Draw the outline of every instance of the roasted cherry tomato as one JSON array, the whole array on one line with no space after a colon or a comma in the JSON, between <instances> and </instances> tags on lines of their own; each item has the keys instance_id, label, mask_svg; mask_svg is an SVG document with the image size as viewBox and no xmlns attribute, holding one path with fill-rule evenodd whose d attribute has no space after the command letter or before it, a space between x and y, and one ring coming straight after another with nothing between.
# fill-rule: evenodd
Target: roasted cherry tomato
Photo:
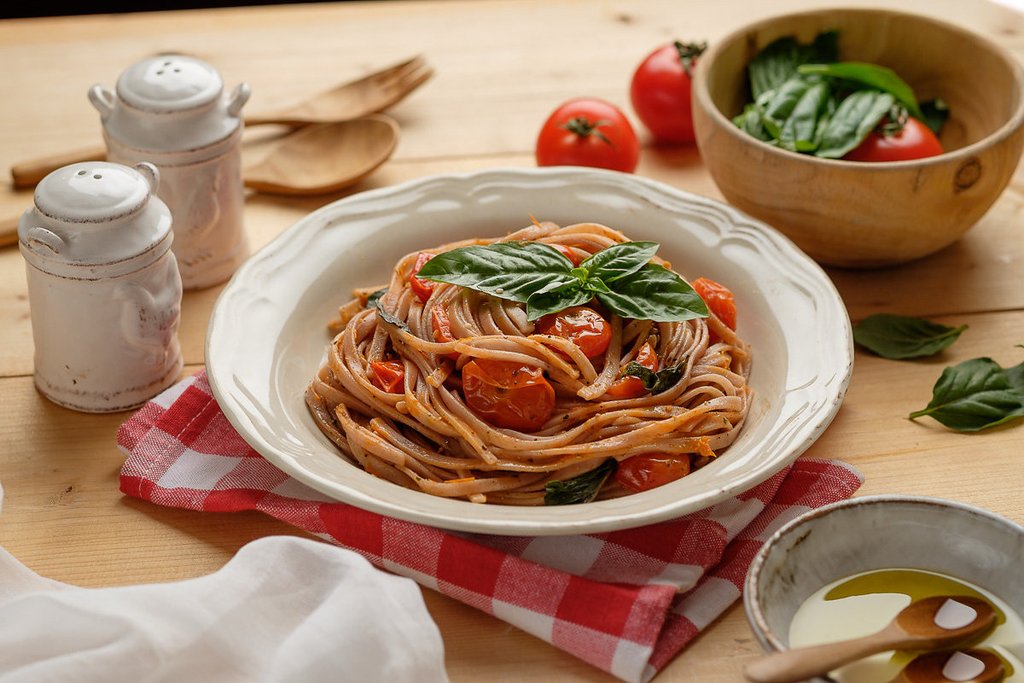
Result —
<instances>
[{"instance_id":1,"label":"roasted cherry tomato","mask_svg":"<svg viewBox=\"0 0 1024 683\"><path fill-rule=\"evenodd\" d=\"M451 330L451 323L447 311L443 306L436 305L431 309L432 318L433 334L435 342L442 343L454 342L456 339ZM446 356L453 360L458 360L460 354L456 352L451 352Z\"/></svg>"},{"instance_id":2,"label":"roasted cherry tomato","mask_svg":"<svg viewBox=\"0 0 1024 683\"><path fill-rule=\"evenodd\" d=\"M576 254L572 249L560 244L549 244L554 248L561 253L575 266L579 266L583 259Z\"/></svg>"},{"instance_id":3,"label":"roasted cherry tomato","mask_svg":"<svg viewBox=\"0 0 1024 683\"><path fill-rule=\"evenodd\" d=\"M691 469L690 456L686 454L652 453L643 453L628 458L619 462L615 475L615 479L618 484L633 491L645 491L675 481L689 474Z\"/></svg>"},{"instance_id":4,"label":"roasted cherry tomato","mask_svg":"<svg viewBox=\"0 0 1024 683\"><path fill-rule=\"evenodd\" d=\"M404 393L404 377L405 375L404 366L400 361L391 360L373 362L370 364L372 384L383 391L389 393Z\"/></svg>"},{"instance_id":5,"label":"roasted cherry tomato","mask_svg":"<svg viewBox=\"0 0 1024 683\"><path fill-rule=\"evenodd\" d=\"M535 329L536 333L562 337L574 343L589 359L603 355L609 346L611 338L611 326L601 315L591 308L576 305L557 313L544 316L539 319Z\"/></svg>"},{"instance_id":6,"label":"roasted cherry tomato","mask_svg":"<svg viewBox=\"0 0 1024 683\"><path fill-rule=\"evenodd\" d=\"M545 424L553 412L555 403L555 392L539 368L512 362L474 359L462 367L462 386L466 404L478 415L495 426L527 432L536 431Z\"/></svg>"},{"instance_id":7,"label":"roasted cherry tomato","mask_svg":"<svg viewBox=\"0 0 1024 683\"><path fill-rule=\"evenodd\" d=\"M648 391L640 378L633 376L627 376L619 379L610 386L605 395L617 399L634 398L644 395ZM638 353L634 361L653 372L658 371L660 363L657 354L650 343L645 343Z\"/></svg>"},{"instance_id":8,"label":"roasted cherry tomato","mask_svg":"<svg viewBox=\"0 0 1024 683\"><path fill-rule=\"evenodd\" d=\"M692 287L705 302L713 314L729 328L735 330L737 317L737 312L734 297L730 290L714 281L706 278L701 277L691 283Z\"/></svg>"},{"instance_id":9,"label":"roasted cherry tomato","mask_svg":"<svg viewBox=\"0 0 1024 683\"><path fill-rule=\"evenodd\" d=\"M434 255L426 252L420 252L415 261L409 280L410 287L419 300L424 303L429 299L434 289L434 282L427 280L421 280L415 276L420 270Z\"/></svg>"},{"instance_id":10,"label":"roasted cherry tomato","mask_svg":"<svg viewBox=\"0 0 1024 683\"><path fill-rule=\"evenodd\" d=\"M646 57L636 70L632 78L630 92L632 105L638 117L656 138L672 142L693 142L695 138L693 126L691 103L691 81L697 58L706 50L706 44L684 44L676 40L673 44L663 46Z\"/></svg>"},{"instance_id":11,"label":"roasted cherry tomato","mask_svg":"<svg viewBox=\"0 0 1024 683\"><path fill-rule=\"evenodd\" d=\"M875 131L869 134L861 144L846 154L843 158L845 160L871 162L881 162L911 160L940 155L944 151L940 142L933 132L925 124L914 118L908 118L898 133L886 134Z\"/></svg>"},{"instance_id":12,"label":"roasted cherry tomato","mask_svg":"<svg viewBox=\"0 0 1024 683\"><path fill-rule=\"evenodd\" d=\"M574 99L565 103L555 110L542 126L536 145L536 161L539 166L571 165L597 167L633 173L638 163L640 150L639 142L634 130L625 115L614 105L599 99Z\"/></svg>"}]
</instances>

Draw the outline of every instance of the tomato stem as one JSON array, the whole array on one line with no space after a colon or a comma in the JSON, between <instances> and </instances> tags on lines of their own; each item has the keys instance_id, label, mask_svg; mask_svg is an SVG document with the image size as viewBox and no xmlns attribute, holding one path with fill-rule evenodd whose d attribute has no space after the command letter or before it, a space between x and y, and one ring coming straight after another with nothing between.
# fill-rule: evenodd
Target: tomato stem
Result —
<instances>
[{"instance_id":1,"label":"tomato stem","mask_svg":"<svg viewBox=\"0 0 1024 683\"><path fill-rule=\"evenodd\" d=\"M684 70L688 76L692 76L692 70L695 60L706 51L708 46L706 40L699 43L686 43L676 40L674 44L679 56L679 58Z\"/></svg>"},{"instance_id":2,"label":"tomato stem","mask_svg":"<svg viewBox=\"0 0 1024 683\"><path fill-rule=\"evenodd\" d=\"M612 124L607 120L599 120L592 122L583 116L576 116L560 126L582 138L585 138L592 135L610 146L614 147L614 145L598 128L601 126Z\"/></svg>"},{"instance_id":3,"label":"tomato stem","mask_svg":"<svg viewBox=\"0 0 1024 683\"><path fill-rule=\"evenodd\" d=\"M888 114L880 123L876 128L877 133L883 137L897 136L901 134L910 115L906 107L898 103L893 105Z\"/></svg>"}]
</instances>

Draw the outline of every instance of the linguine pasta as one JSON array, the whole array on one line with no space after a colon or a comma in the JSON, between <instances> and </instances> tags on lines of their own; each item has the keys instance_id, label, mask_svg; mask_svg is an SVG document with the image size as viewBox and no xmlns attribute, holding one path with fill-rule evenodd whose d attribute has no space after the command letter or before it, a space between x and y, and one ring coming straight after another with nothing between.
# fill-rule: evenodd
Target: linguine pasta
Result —
<instances>
[{"instance_id":1,"label":"linguine pasta","mask_svg":"<svg viewBox=\"0 0 1024 683\"><path fill-rule=\"evenodd\" d=\"M747 345L715 315L679 322L624 319L607 313L611 339L601 357L589 358L571 340L550 334L537 334L522 305L451 284L437 283L425 303L410 288L418 251L400 259L376 305L368 301L375 289L359 289L328 326L334 337L327 350L327 359L307 389L306 402L319 428L344 454L368 472L394 483L434 495L495 504L542 505L550 482L566 482L609 463L648 453L682 455L694 470L708 463L736 439L748 410L750 354ZM541 370L555 392L554 410L539 429L527 432L496 426L470 408L463 394L460 373L467 363L478 359L513 362ZM598 224L558 225L537 222L500 240L561 245L582 258L627 239L622 233ZM678 366L680 379L666 389L630 398L614 398L606 393L647 343L656 351L662 367ZM372 380L371 364L388 358L405 371L399 389L387 392ZM452 341L436 341L432 310L442 306L450 320ZM600 499L633 492L608 476L596 494ZM472 240L428 250L436 254L469 244L490 244L499 240Z\"/></svg>"}]
</instances>

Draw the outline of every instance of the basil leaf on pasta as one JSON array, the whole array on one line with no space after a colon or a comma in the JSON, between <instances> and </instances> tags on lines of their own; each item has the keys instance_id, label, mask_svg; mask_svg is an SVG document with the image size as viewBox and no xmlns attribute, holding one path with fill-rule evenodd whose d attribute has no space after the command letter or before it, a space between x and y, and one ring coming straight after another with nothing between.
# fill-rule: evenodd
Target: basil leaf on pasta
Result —
<instances>
[{"instance_id":1,"label":"basil leaf on pasta","mask_svg":"<svg viewBox=\"0 0 1024 683\"><path fill-rule=\"evenodd\" d=\"M950 429L967 432L980 431L1024 416L1024 372L1019 365L1006 371L990 358L975 358L945 369L933 388L933 397L926 408L910 413L910 419L928 415Z\"/></svg>"},{"instance_id":2,"label":"basil leaf on pasta","mask_svg":"<svg viewBox=\"0 0 1024 683\"><path fill-rule=\"evenodd\" d=\"M579 266L588 273L588 278L593 277L599 278L603 283L609 285L619 279L636 272L648 264L658 250L659 244L654 242L637 242L618 243L599 251L586 259Z\"/></svg>"},{"instance_id":3,"label":"basil leaf on pasta","mask_svg":"<svg viewBox=\"0 0 1024 683\"><path fill-rule=\"evenodd\" d=\"M594 296L593 292L581 289L578 285L571 284L566 287L534 294L527 302L527 320L534 321L545 315L558 312L571 307L585 304L591 300Z\"/></svg>"},{"instance_id":4,"label":"basil leaf on pasta","mask_svg":"<svg viewBox=\"0 0 1024 683\"><path fill-rule=\"evenodd\" d=\"M889 359L905 359L926 357L935 355L955 342L967 326L951 327L920 318L889 314L873 314L854 326L853 331L854 340L860 345L880 356Z\"/></svg>"},{"instance_id":5,"label":"basil leaf on pasta","mask_svg":"<svg viewBox=\"0 0 1024 683\"><path fill-rule=\"evenodd\" d=\"M578 280L571 274L572 263L554 248L538 242L499 242L489 245L460 247L434 256L417 273L418 278L462 286L506 299L525 303L535 293L569 284Z\"/></svg>"},{"instance_id":6,"label":"basil leaf on pasta","mask_svg":"<svg viewBox=\"0 0 1024 683\"><path fill-rule=\"evenodd\" d=\"M559 505L585 503L590 502L595 499L605 481L617 469L617 460L610 458L594 469L571 479L562 481L558 480L548 482L545 486L545 492L544 501L545 505Z\"/></svg>"},{"instance_id":7,"label":"basil leaf on pasta","mask_svg":"<svg viewBox=\"0 0 1024 683\"><path fill-rule=\"evenodd\" d=\"M683 374L681 365L672 366L658 371L653 371L635 361L630 361L622 372L622 376L635 376L641 380L645 389L655 394L667 390L677 383Z\"/></svg>"},{"instance_id":8,"label":"basil leaf on pasta","mask_svg":"<svg viewBox=\"0 0 1024 683\"><path fill-rule=\"evenodd\" d=\"M706 304L690 285L674 273L659 265L648 264L637 272L616 281L612 292L598 293L597 298L612 312L624 318L643 319L659 322L676 322L709 316Z\"/></svg>"}]
</instances>

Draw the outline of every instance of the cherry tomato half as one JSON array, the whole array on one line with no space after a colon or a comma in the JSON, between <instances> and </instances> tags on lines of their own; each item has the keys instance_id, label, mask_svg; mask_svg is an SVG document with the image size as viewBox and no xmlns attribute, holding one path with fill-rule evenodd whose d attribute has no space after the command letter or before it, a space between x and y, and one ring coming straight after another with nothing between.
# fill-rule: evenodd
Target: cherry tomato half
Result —
<instances>
[{"instance_id":1,"label":"cherry tomato half","mask_svg":"<svg viewBox=\"0 0 1024 683\"><path fill-rule=\"evenodd\" d=\"M672 142L695 142L691 104L691 80L696 61L706 48L706 44L686 44L676 41L654 51L643 60L632 77L630 92L632 106L641 121L656 138Z\"/></svg>"},{"instance_id":2,"label":"cherry tomato half","mask_svg":"<svg viewBox=\"0 0 1024 683\"><path fill-rule=\"evenodd\" d=\"M539 319L535 329L538 334L558 336L573 342L589 358L595 358L605 353L611 341L611 326L601 315L591 308L576 305L557 313L544 316Z\"/></svg>"},{"instance_id":3,"label":"cherry tomato half","mask_svg":"<svg viewBox=\"0 0 1024 683\"><path fill-rule=\"evenodd\" d=\"M456 339L451 330L451 323L447 311L443 306L436 305L431 309L434 341L440 343L454 342ZM458 360L460 354L456 352L451 352L446 356L453 360Z\"/></svg>"},{"instance_id":4,"label":"cherry tomato half","mask_svg":"<svg viewBox=\"0 0 1024 683\"><path fill-rule=\"evenodd\" d=\"M543 124L536 143L536 161L539 166L571 165L596 167L633 173L637 166L640 152L640 145L634 130L625 115L615 106L603 100L582 98L568 101L556 109Z\"/></svg>"},{"instance_id":5,"label":"cherry tomato half","mask_svg":"<svg viewBox=\"0 0 1024 683\"><path fill-rule=\"evenodd\" d=\"M616 399L635 398L643 395L648 392L640 378L633 376L627 376L619 379L609 387L605 395ZM657 354L650 343L645 343L638 352L634 361L653 372L658 371L660 363Z\"/></svg>"},{"instance_id":6,"label":"cherry tomato half","mask_svg":"<svg viewBox=\"0 0 1024 683\"><path fill-rule=\"evenodd\" d=\"M424 303L429 299L434 289L434 282L417 278L416 275L429 260L433 258L433 254L425 252L420 252L417 257L410 275L409 281L410 287L419 300Z\"/></svg>"},{"instance_id":7,"label":"cherry tomato half","mask_svg":"<svg viewBox=\"0 0 1024 683\"><path fill-rule=\"evenodd\" d=\"M844 160L868 162L881 162L911 160L940 155L944 151L940 142L928 126L914 118L908 118L899 132L891 135L885 135L876 131L869 134L862 143L844 156Z\"/></svg>"},{"instance_id":8,"label":"cherry tomato half","mask_svg":"<svg viewBox=\"0 0 1024 683\"><path fill-rule=\"evenodd\" d=\"M392 360L374 362L370 363L371 377L372 384L383 391L389 393L404 393L404 377L405 375L404 366L401 362Z\"/></svg>"},{"instance_id":9,"label":"cherry tomato half","mask_svg":"<svg viewBox=\"0 0 1024 683\"><path fill-rule=\"evenodd\" d=\"M481 417L495 426L529 432L539 430L551 416L555 403L555 392L539 368L512 362L474 359L462 367L462 386L466 404Z\"/></svg>"},{"instance_id":10,"label":"cherry tomato half","mask_svg":"<svg viewBox=\"0 0 1024 683\"><path fill-rule=\"evenodd\" d=\"M615 473L616 482L620 485L633 491L645 491L675 481L689 474L691 469L689 454L650 453L643 453L628 458L620 462Z\"/></svg>"},{"instance_id":11,"label":"cherry tomato half","mask_svg":"<svg viewBox=\"0 0 1024 683\"><path fill-rule=\"evenodd\" d=\"M700 297L704 300L711 312L729 328L735 331L737 316L737 311L733 294L729 289L710 279L701 277L693 281L691 285Z\"/></svg>"}]
</instances>

